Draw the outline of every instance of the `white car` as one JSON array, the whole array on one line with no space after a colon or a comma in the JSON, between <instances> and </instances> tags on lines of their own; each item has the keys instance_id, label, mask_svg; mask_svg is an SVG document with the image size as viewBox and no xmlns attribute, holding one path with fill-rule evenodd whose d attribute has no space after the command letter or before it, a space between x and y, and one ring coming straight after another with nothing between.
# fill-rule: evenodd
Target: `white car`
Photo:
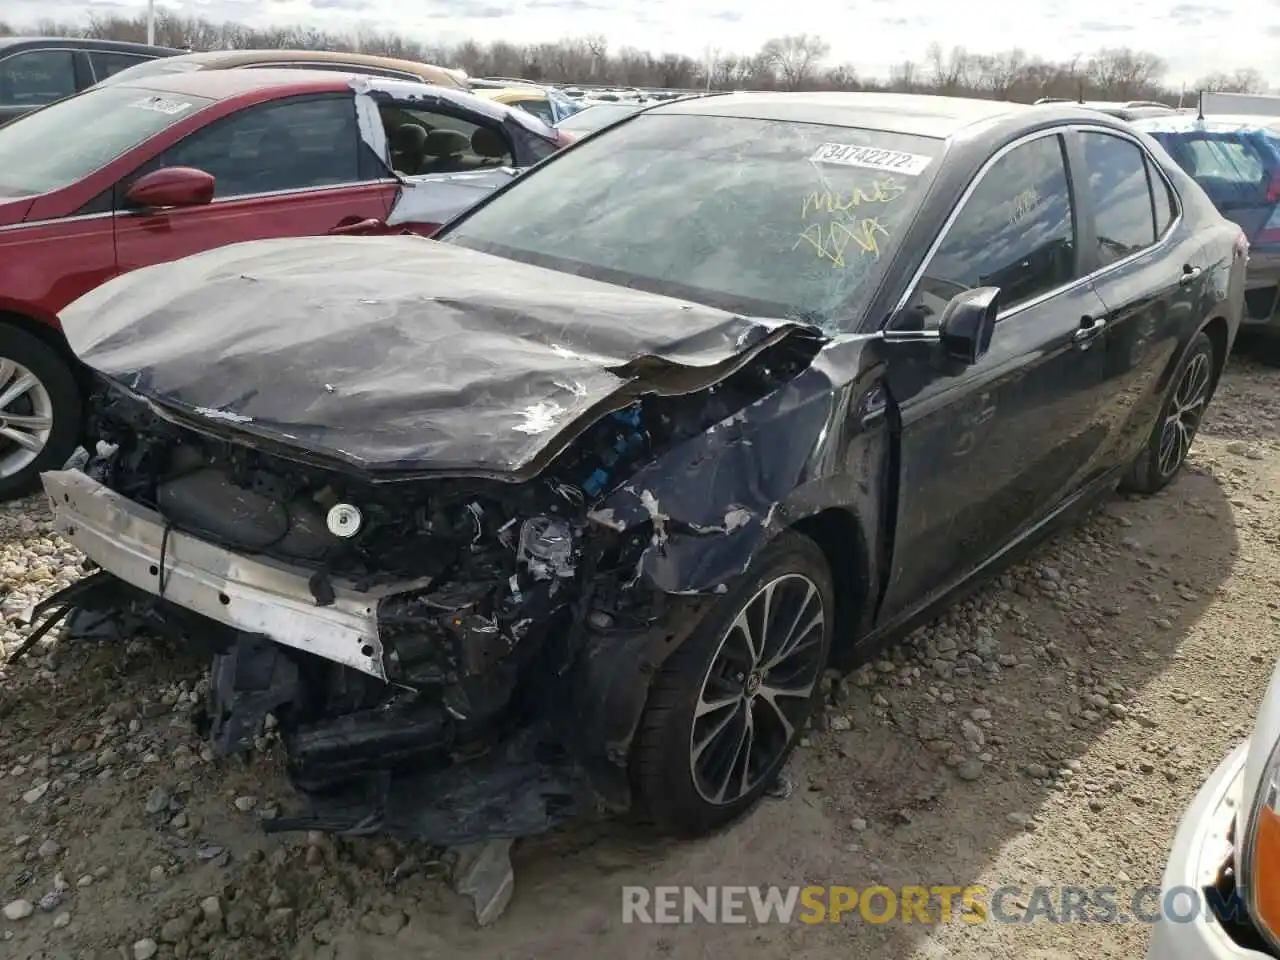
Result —
<instances>
[{"instance_id":1,"label":"white car","mask_svg":"<svg viewBox=\"0 0 1280 960\"><path fill-rule=\"evenodd\" d=\"M1280 957L1280 669L1278 665L1263 700L1252 736L1228 756L1201 788L1179 825L1163 880L1161 917L1153 928L1148 960L1275 960ZM1211 906L1215 900L1227 910Z\"/></svg>"}]
</instances>

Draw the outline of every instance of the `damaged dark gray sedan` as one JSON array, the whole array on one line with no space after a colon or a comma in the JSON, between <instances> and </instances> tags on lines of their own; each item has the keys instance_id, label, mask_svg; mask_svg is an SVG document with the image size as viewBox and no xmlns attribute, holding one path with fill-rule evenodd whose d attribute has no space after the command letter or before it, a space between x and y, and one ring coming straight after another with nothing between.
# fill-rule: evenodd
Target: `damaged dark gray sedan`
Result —
<instances>
[{"instance_id":1,"label":"damaged dark gray sedan","mask_svg":"<svg viewBox=\"0 0 1280 960\"><path fill-rule=\"evenodd\" d=\"M215 655L209 733L224 752L252 743L268 711L277 717L306 808L276 826L410 834L444 844L538 833L585 812L636 810L677 836L705 834L749 808L776 780L812 711L825 665L844 664L938 609L1064 517L1117 487L1154 492L1177 474L1233 344L1241 311L1246 242L1155 144L1121 123L1078 108L888 95L735 94L647 109L545 162L427 240L413 237L288 239L234 245L121 277L80 300L61 317L67 337L98 386L89 427L98 449L85 466L43 475L59 528L97 571L37 610L49 623L66 609L128 606Z\"/></svg>"}]
</instances>

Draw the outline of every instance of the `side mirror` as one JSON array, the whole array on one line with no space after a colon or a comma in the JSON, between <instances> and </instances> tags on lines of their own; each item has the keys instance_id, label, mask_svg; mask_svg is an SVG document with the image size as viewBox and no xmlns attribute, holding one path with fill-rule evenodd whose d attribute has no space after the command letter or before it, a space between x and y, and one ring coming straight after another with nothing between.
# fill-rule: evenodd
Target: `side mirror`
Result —
<instances>
[{"instance_id":1,"label":"side mirror","mask_svg":"<svg viewBox=\"0 0 1280 960\"><path fill-rule=\"evenodd\" d=\"M999 310L999 287L981 287L962 292L951 299L943 310L939 320L938 338L947 356L966 365L976 364L989 350Z\"/></svg>"},{"instance_id":2,"label":"side mirror","mask_svg":"<svg viewBox=\"0 0 1280 960\"><path fill-rule=\"evenodd\" d=\"M215 177L201 170L189 167L167 167L152 171L139 178L127 189L126 198L131 205L142 208L187 207L208 204L213 200L215 189Z\"/></svg>"}]
</instances>

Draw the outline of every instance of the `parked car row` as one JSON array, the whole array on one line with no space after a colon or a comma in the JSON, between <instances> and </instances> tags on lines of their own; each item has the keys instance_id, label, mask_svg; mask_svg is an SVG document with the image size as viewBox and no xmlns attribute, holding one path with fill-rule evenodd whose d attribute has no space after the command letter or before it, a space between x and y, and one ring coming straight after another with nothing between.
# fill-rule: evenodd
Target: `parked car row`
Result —
<instances>
[{"instance_id":1,"label":"parked car row","mask_svg":"<svg viewBox=\"0 0 1280 960\"><path fill-rule=\"evenodd\" d=\"M1079 109L896 95L759 93L695 98L642 109L546 159L455 217L430 238L287 236L219 247L112 279L60 310L61 329L80 366L88 412L85 467L43 472L59 530L98 565L94 578L44 602L37 619L70 607L154 607L156 622L199 631L219 653L211 712L218 749L235 750L274 712L314 818L285 818L290 827L405 829L443 843L541 832L587 811L641 809L667 832L692 837L732 820L768 790L805 727L825 664L861 655L990 575L1009 555L1118 486L1154 493L1176 478L1234 343L1243 300L1246 238L1162 150L1123 122ZM197 75L166 78L165 109L197 95ZM277 679L249 699L234 684L247 675ZM462 797L493 790L487 814L478 814ZM217 82L243 89L250 71L221 71ZM393 97L380 111L415 109Z\"/></svg>"},{"instance_id":2,"label":"parked car row","mask_svg":"<svg viewBox=\"0 0 1280 960\"><path fill-rule=\"evenodd\" d=\"M488 192L555 151L570 139L525 112L446 86L298 69L202 69L119 80L55 103L0 129L0 496L11 496L35 483L39 471L61 464L77 445L83 386L56 322L67 304L112 276L222 245L257 238L412 230L425 235Z\"/></svg>"},{"instance_id":3,"label":"parked car row","mask_svg":"<svg viewBox=\"0 0 1280 960\"><path fill-rule=\"evenodd\" d=\"M1241 329L1252 231L1222 214L1179 154L1125 120L1075 103L1030 105L911 95L747 93L585 108L578 142L513 105L442 84L316 70L203 68L118 78L0 128L0 491L14 492L40 477L60 532L92 561L96 572L32 610L37 635L74 609L135 616L216 651L207 727L218 752L243 750L274 715L308 811L273 822L273 828L407 832L439 845L537 834L585 814L637 812L673 836L702 836L749 810L779 776L812 713L824 667L862 658L986 579L1020 551L1119 488L1151 495L1177 478ZM1261 746L1228 773L1255 812L1237 826L1249 896L1234 936L1273 941L1274 880L1256 864L1276 851L1273 732L1264 716Z\"/></svg>"}]
</instances>

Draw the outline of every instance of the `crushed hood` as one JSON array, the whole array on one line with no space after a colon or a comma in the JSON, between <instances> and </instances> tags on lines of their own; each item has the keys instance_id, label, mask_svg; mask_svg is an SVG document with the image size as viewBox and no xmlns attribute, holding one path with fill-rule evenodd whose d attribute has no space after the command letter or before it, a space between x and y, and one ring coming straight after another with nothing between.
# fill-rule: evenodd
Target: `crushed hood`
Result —
<instances>
[{"instance_id":1,"label":"crushed hood","mask_svg":"<svg viewBox=\"0 0 1280 960\"><path fill-rule=\"evenodd\" d=\"M679 394L702 390L748 363L760 350L804 328L794 323L745 317L713 308L515 262L440 242L410 236L278 239L237 244L132 272L96 289L67 308L60 317L68 341L84 363L152 403L161 414L213 432L245 434L373 473L463 475L518 479L536 474L586 426L644 392Z\"/></svg>"}]
</instances>

